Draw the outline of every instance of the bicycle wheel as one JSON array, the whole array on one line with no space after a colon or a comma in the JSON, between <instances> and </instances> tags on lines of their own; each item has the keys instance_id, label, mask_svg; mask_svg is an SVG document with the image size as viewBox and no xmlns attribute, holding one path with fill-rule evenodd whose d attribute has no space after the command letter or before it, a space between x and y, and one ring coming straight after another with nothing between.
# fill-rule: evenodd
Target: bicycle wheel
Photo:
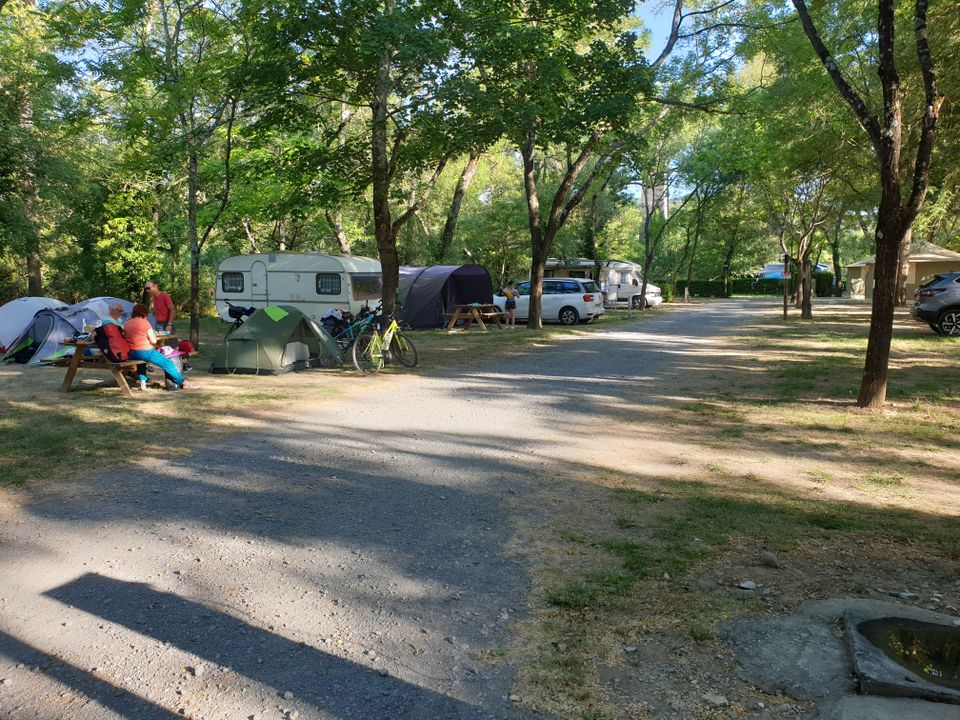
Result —
<instances>
[{"instance_id":1,"label":"bicycle wheel","mask_svg":"<svg viewBox=\"0 0 960 720\"><path fill-rule=\"evenodd\" d=\"M372 331L363 333L357 337L352 346L352 362L357 371L365 374L378 372L383 366L384 361L380 337Z\"/></svg>"},{"instance_id":2,"label":"bicycle wheel","mask_svg":"<svg viewBox=\"0 0 960 720\"><path fill-rule=\"evenodd\" d=\"M409 368L415 367L418 362L418 354L416 349L412 342L401 332L397 332L391 342L391 358L395 360L402 365Z\"/></svg>"}]
</instances>

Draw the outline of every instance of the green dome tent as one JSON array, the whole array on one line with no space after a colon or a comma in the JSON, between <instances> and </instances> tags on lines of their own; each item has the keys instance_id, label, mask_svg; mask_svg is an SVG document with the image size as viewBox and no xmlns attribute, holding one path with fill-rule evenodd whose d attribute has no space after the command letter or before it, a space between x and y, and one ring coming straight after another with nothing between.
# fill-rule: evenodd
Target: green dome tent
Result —
<instances>
[{"instance_id":1,"label":"green dome tent","mask_svg":"<svg viewBox=\"0 0 960 720\"><path fill-rule=\"evenodd\" d=\"M217 355L211 367L211 373L218 374L234 373L247 374L276 374L315 367L333 367L341 364L342 358L336 342L319 326L298 309L287 305L265 307L258 310L243 324L227 336L223 347Z\"/></svg>"}]
</instances>

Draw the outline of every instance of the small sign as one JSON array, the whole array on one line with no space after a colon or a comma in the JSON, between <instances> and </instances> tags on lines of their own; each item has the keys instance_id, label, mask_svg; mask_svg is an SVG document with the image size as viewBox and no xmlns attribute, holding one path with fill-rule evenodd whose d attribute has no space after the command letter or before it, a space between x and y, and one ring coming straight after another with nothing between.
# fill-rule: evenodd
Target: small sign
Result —
<instances>
[{"instance_id":1,"label":"small sign","mask_svg":"<svg viewBox=\"0 0 960 720\"><path fill-rule=\"evenodd\" d=\"M792 278L792 273L788 271L789 272L786 272L782 273L782 277L784 280L788 280Z\"/></svg>"}]
</instances>

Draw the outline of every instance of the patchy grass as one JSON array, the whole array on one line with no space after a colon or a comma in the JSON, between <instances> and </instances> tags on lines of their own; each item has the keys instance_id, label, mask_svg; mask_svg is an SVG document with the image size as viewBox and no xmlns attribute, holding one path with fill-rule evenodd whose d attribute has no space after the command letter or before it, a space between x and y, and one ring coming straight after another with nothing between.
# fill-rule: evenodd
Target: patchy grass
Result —
<instances>
[{"instance_id":1,"label":"patchy grass","mask_svg":"<svg viewBox=\"0 0 960 720\"><path fill-rule=\"evenodd\" d=\"M65 395L58 392L64 373L62 368L28 368L17 365L0 365L0 487L74 478L145 455L161 457L183 454L199 444L290 415L292 409L342 398L347 393L368 391L372 379L357 375L349 364L342 369L320 370L276 376L211 375L206 372L222 343L228 325L215 318L202 319L200 351L192 360L193 372L187 377L189 390L182 392L151 390L128 397L113 385L108 372L81 371L73 388L83 388ZM473 361L520 351L524 348L609 328L626 321L626 312L613 310L594 323L572 327L549 325L540 333L526 330L455 333L440 331L419 331L412 334L420 355L420 364L413 374L462 365L465 357ZM387 367L387 375L409 372ZM634 320L654 314L634 314Z\"/></svg>"},{"instance_id":2,"label":"patchy grass","mask_svg":"<svg viewBox=\"0 0 960 720\"><path fill-rule=\"evenodd\" d=\"M923 326L900 319L893 344L888 410L868 413L853 405L862 369L868 316L860 306L842 304L818 312L812 324L766 317L739 338L716 341L714 354L741 358L718 372L689 372L676 381L664 408L639 413L624 432L636 440L635 456L644 458L632 473L571 473L567 483L544 490L544 506L559 507L555 529L529 528L520 541L534 579L536 620L523 627L522 646L510 650L521 669L518 691L529 707L572 720L588 717L650 717L611 688L607 677L638 678L636 699L690 717L707 717L688 678L698 678L698 687L722 688L733 705L769 700L735 676L730 663L717 662L727 653L720 629L728 618L749 613L785 613L806 599L851 595L885 599L904 589L943 595L943 606L960 607L960 585L954 581L960 566L960 344L930 336ZM761 550L777 553L782 570L761 563ZM646 654L643 661L625 659L624 645ZM759 583L756 592L736 588L744 578ZM563 656L550 644L568 636Z\"/></svg>"}]
</instances>

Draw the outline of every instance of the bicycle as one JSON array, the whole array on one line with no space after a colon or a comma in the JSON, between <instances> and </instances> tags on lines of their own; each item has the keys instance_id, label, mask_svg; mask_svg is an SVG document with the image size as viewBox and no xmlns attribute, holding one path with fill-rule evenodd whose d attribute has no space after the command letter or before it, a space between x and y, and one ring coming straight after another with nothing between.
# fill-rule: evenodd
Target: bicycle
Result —
<instances>
[{"instance_id":1,"label":"bicycle","mask_svg":"<svg viewBox=\"0 0 960 720\"><path fill-rule=\"evenodd\" d=\"M340 348L343 355L351 348L357 337L366 331L374 320L374 313L367 305L354 317L347 311L341 310L341 318L332 317L321 319L321 325L328 331Z\"/></svg>"},{"instance_id":2,"label":"bicycle","mask_svg":"<svg viewBox=\"0 0 960 720\"><path fill-rule=\"evenodd\" d=\"M379 315L380 308L378 305L377 312L368 326L369 330L361 333L354 341L352 347L352 359L354 367L360 372L366 374L379 372L384 365L395 361L404 367L413 368L418 364L418 354L414 345L403 333L395 318L391 317L386 329L381 332L380 327L383 318Z\"/></svg>"}]
</instances>

